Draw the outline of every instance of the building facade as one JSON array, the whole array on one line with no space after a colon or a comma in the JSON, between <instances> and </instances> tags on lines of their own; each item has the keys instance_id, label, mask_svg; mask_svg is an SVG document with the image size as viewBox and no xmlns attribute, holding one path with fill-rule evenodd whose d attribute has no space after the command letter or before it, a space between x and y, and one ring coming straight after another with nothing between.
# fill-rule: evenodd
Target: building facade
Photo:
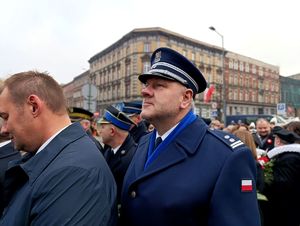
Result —
<instances>
[{"instance_id":1,"label":"building facade","mask_svg":"<svg viewBox=\"0 0 300 226\"><path fill-rule=\"evenodd\" d=\"M286 77L280 76L281 91L281 95L280 102L286 104L286 115L288 116L299 117L300 115L300 80L298 79L294 79L291 77Z\"/></svg>"},{"instance_id":2,"label":"building facade","mask_svg":"<svg viewBox=\"0 0 300 226\"><path fill-rule=\"evenodd\" d=\"M76 107L85 108L84 103L85 103L85 99L82 92L82 87L90 82L90 75L89 70L88 70L83 73L77 76L69 83L62 86L68 107Z\"/></svg>"},{"instance_id":3,"label":"building facade","mask_svg":"<svg viewBox=\"0 0 300 226\"><path fill-rule=\"evenodd\" d=\"M226 98L228 103L227 108L227 114L231 115L242 114L276 114L277 104L280 99L280 90L279 67L268 64L257 60L234 53L228 52L226 55L226 81L228 89Z\"/></svg>"},{"instance_id":4,"label":"building facade","mask_svg":"<svg viewBox=\"0 0 300 226\"><path fill-rule=\"evenodd\" d=\"M276 113L276 105L279 100L279 68L275 66L256 60L225 50L224 67L222 63L223 59L223 49L217 46L212 45L160 28L144 28L142 29L135 29L110 46L89 59L90 68L89 73L90 82L96 86L98 90L96 109L101 115L106 107L112 104L116 104L123 101L138 101L142 99L141 94L141 84L138 79L138 75L149 70L151 53L156 49L160 47L169 47L179 52L190 60L201 70L209 84L214 87L208 102L206 96L207 92L197 95L195 102L195 109L198 114L204 117L211 117L213 112L217 111L219 117L223 108L223 103L226 102L226 114L239 114Z\"/></svg>"}]
</instances>

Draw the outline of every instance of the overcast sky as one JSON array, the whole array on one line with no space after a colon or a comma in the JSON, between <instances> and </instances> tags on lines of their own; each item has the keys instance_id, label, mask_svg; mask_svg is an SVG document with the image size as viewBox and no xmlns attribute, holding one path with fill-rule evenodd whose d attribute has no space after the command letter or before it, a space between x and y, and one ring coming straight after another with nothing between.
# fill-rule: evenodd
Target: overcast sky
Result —
<instances>
[{"instance_id":1,"label":"overcast sky","mask_svg":"<svg viewBox=\"0 0 300 226\"><path fill-rule=\"evenodd\" d=\"M280 74L285 76L300 73L300 41L299 8L296 0L253 0L249 1L233 0L186 0L182 1L156 0L146 1L140 0L14 0L0 0L0 78L4 78L11 74L34 69L41 71L47 71L60 83L67 83L89 68L88 60L93 56L118 40L123 36L136 28L153 27L160 27L214 45L221 46L221 37L207 28L213 25L224 37L224 45L226 49L280 67Z\"/></svg>"}]
</instances>

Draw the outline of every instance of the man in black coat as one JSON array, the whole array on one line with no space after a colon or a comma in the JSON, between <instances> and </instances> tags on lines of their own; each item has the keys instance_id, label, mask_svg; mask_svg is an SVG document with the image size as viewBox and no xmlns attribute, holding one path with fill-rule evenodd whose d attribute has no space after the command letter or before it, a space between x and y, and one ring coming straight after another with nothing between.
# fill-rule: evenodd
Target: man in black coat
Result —
<instances>
[{"instance_id":1,"label":"man in black coat","mask_svg":"<svg viewBox=\"0 0 300 226\"><path fill-rule=\"evenodd\" d=\"M13 160L20 159L21 157L20 152L14 149L12 142L11 142L9 134L5 133L0 133L0 216L1 216L3 208L3 189L5 174L6 171L8 166L8 163ZM3 121L4 120L0 119L0 131L2 126Z\"/></svg>"},{"instance_id":2,"label":"man in black coat","mask_svg":"<svg viewBox=\"0 0 300 226\"><path fill-rule=\"evenodd\" d=\"M263 210L264 220L264 225L267 226L277 225L292 226L300 226L300 220L299 214L300 210L300 195L299 191L300 183L300 144L296 143L296 142L300 141L300 136L293 132L282 128L276 125L273 130L275 137L275 147L267 153L271 163L265 164L265 185L263 191L269 201ZM266 170L271 167L272 170Z\"/></svg>"},{"instance_id":3,"label":"man in black coat","mask_svg":"<svg viewBox=\"0 0 300 226\"><path fill-rule=\"evenodd\" d=\"M257 132L252 134L257 147L263 150L268 151L274 148L274 135L273 135L270 123L265 119L263 118L259 118L256 122L256 128Z\"/></svg>"},{"instance_id":4,"label":"man in black coat","mask_svg":"<svg viewBox=\"0 0 300 226\"><path fill-rule=\"evenodd\" d=\"M105 149L104 156L114 176L117 186L117 198L119 204L120 202L120 198L123 181L125 174L135 152L137 145L134 141L132 136L128 133L133 123L123 112L121 112L112 106L109 106L106 110L103 118L99 120L100 125L101 135L103 142L107 148Z\"/></svg>"},{"instance_id":5,"label":"man in black coat","mask_svg":"<svg viewBox=\"0 0 300 226\"><path fill-rule=\"evenodd\" d=\"M122 109L122 113L123 111L134 123L130 130L130 133L136 143L138 143L141 137L147 134L148 132L145 120L144 121L140 115L142 108L142 103L143 102L139 101L131 102L124 102L124 105Z\"/></svg>"}]
</instances>

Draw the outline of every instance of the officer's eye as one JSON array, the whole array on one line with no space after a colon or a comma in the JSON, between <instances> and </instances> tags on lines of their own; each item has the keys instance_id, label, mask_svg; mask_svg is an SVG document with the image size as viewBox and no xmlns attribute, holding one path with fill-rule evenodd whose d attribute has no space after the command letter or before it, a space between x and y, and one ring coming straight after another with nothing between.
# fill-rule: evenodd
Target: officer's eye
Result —
<instances>
[{"instance_id":1,"label":"officer's eye","mask_svg":"<svg viewBox=\"0 0 300 226\"><path fill-rule=\"evenodd\" d=\"M149 86L150 85L146 82L145 82L143 83L142 84L142 88L145 88Z\"/></svg>"}]
</instances>

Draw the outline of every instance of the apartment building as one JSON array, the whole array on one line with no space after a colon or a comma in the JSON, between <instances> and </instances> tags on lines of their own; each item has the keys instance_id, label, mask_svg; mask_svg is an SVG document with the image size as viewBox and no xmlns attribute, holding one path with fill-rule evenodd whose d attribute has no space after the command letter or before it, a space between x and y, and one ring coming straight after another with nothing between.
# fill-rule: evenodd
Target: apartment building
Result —
<instances>
[{"instance_id":1,"label":"apartment building","mask_svg":"<svg viewBox=\"0 0 300 226\"><path fill-rule=\"evenodd\" d=\"M226 98L228 103L227 106L227 114L231 115L242 114L276 114L277 103L279 103L280 97L279 67L275 66L235 53L229 51L226 55L226 81L228 89Z\"/></svg>"},{"instance_id":2,"label":"apartment building","mask_svg":"<svg viewBox=\"0 0 300 226\"><path fill-rule=\"evenodd\" d=\"M77 107L84 108L85 99L82 92L82 87L86 84L90 83L90 75L89 70L88 70L77 76L70 82L69 83L62 86L68 107Z\"/></svg>"},{"instance_id":3,"label":"apartment building","mask_svg":"<svg viewBox=\"0 0 300 226\"><path fill-rule=\"evenodd\" d=\"M88 62L90 63L89 75L90 82L96 86L98 90L96 109L101 115L108 105L115 104L125 101L134 101L141 100L141 85L138 79L138 75L149 70L151 53L156 49L160 47L169 47L179 52L193 62L203 73L210 86L214 87L210 100L205 102L204 93L197 95L195 102L195 109L198 114L204 117L211 117L211 112L217 110L220 117L223 107L222 103L226 102L226 113L229 114L275 113L277 104L279 100L279 67L275 66L256 60L225 50L224 69L222 64L223 58L223 48L199 41L159 27L153 28L145 28L135 29L122 37L122 38L105 49L91 57Z\"/></svg>"}]
</instances>

